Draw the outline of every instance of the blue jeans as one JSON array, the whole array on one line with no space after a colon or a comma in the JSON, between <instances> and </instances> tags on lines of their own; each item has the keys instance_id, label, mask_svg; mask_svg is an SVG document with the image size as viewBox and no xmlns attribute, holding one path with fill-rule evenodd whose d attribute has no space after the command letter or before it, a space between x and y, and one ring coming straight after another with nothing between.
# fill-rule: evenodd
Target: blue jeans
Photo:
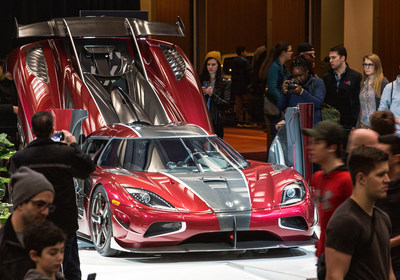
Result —
<instances>
[{"instance_id":1,"label":"blue jeans","mask_svg":"<svg viewBox=\"0 0 400 280\"><path fill-rule=\"evenodd\" d=\"M67 239L65 245L63 265L63 273L66 279L71 280L81 280L82 274L81 275L80 264L79 255L78 251L77 236L75 232L74 233L68 234Z\"/></svg>"}]
</instances>

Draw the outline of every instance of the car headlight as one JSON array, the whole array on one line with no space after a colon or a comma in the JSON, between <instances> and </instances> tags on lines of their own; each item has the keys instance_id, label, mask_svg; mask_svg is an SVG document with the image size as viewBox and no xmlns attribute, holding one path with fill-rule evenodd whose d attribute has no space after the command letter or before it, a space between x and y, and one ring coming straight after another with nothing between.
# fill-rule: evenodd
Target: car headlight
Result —
<instances>
[{"instance_id":1,"label":"car headlight","mask_svg":"<svg viewBox=\"0 0 400 280\"><path fill-rule=\"evenodd\" d=\"M305 196L306 193L304 183L303 185L302 181L299 181L288 184L283 190L281 202L281 205L288 205L296 203L303 200Z\"/></svg>"},{"instance_id":2,"label":"car headlight","mask_svg":"<svg viewBox=\"0 0 400 280\"><path fill-rule=\"evenodd\" d=\"M169 209L167 210L175 209L175 207L158 195L150 191L144 189L129 187L125 187L125 190L138 202L146 206L154 208L163 209Z\"/></svg>"}]
</instances>

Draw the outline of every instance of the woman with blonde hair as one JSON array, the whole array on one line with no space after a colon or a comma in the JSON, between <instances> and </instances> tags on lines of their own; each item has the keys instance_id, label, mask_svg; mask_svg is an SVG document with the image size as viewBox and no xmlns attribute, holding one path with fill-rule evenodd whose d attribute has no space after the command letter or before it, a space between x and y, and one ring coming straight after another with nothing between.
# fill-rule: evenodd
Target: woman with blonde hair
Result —
<instances>
[{"instance_id":1,"label":"woman with blonde hair","mask_svg":"<svg viewBox=\"0 0 400 280\"><path fill-rule=\"evenodd\" d=\"M380 101L384 87L388 84L388 80L384 77L382 67L381 61L378 55L374 54L368 54L363 57L363 66L364 70L363 75L363 79L361 84L360 99L360 117L359 121L361 127L368 128L370 127L370 115L378 110Z\"/></svg>"}]
</instances>

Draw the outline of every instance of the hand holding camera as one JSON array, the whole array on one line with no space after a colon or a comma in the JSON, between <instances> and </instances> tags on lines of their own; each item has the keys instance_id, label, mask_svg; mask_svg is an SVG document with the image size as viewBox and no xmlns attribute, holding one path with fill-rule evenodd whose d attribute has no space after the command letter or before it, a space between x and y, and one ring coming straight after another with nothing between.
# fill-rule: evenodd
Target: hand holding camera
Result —
<instances>
[{"instance_id":1,"label":"hand holding camera","mask_svg":"<svg viewBox=\"0 0 400 280\"><path fill-rule=\"evenodd\" d=\"M297 80L293 79L289 80L286 80L284 83L282 88L282 92L285 94L291 94L293 93L299 95L301 94L303 89L299 82Z\"/></svg>"},{"instance_id":2,"label":"hand holding camera","mask_svg":"<svg viewBox=\"0 0 400 280\"><path fill-rule=\"evenodd\" d=\"M68 145L69 145L76 142L76 138L68 131L67 130L64 130L60 131L55 131L52 136L51 139L56 142L62 142Z\"/></svg>"}]
</instances>

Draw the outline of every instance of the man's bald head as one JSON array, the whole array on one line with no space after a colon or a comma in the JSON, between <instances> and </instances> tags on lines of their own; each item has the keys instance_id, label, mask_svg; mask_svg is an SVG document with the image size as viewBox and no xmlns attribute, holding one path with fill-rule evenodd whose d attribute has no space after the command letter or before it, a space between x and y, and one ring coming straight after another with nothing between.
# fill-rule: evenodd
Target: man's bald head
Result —
<instances>
[{"instance_id":1,"label":"man's bald head","mask_svg":"<svg viewBox=\"0 0 400 280\"><path fill-rule=\"evenodd\" d=\"M374 146L378 144L378 139L379 135L376 131L368 129L360 128L358 129L352 130L349 136L347 146L347 153L350 154L353 149L363 146Z\"/></svg>"}]
</instances>

